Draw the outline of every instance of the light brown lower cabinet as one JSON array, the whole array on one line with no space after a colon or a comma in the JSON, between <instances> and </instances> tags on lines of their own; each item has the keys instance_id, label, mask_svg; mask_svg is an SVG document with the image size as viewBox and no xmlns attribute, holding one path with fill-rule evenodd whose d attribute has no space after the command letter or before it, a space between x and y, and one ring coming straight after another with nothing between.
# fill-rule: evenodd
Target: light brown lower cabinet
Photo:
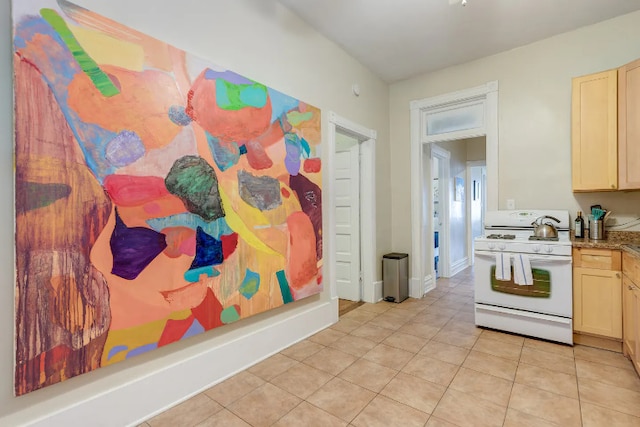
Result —
<instances>
[{"instance_id":1,"label":"light brown lower cabinet","mask_svg":"<svg viewBox=\"0 0 640 427\"><path fill-rule=\"evenodd\" d=\"M592 334L607 338L622 339L622 306L621 283L621 271L616 271L577 267L573 271L574 293L574 331L583 333Z\"/></svg>"},{"instance_id":2,"label":"light brown lower cabinet","mask_svg":"<svg viewBox=\"0 0 640 427\"><path fill-rule=\"evenodd\" d=\"M574 343L601 348L622 353L622 258L620 250L593 248L573 248L573 315Z\"/></svg>"}]
</instances>

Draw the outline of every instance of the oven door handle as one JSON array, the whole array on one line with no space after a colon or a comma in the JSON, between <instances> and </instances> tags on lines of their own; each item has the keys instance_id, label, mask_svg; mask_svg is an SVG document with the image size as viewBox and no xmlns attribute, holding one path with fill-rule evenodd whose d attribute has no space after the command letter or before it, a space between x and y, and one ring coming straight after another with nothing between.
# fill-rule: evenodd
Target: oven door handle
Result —
<instances>
[{"instance_id":1,"label":"oven door handle","mask_svg":"<svg viewBox=\"0 0 640 427\"><path fill-rule=\"evenodd\" d=\"M546 263L554 263L558 264L567 263L572 264L572 256L568 255L541 255L525 254L529 257L530 261L538 261ZM473 252L477 256L494 260L496 255L501 252L478 251ZM512 259L518 254L507 252L502 252L507 255Z\"/></svg>"},{"instance_id":2,"label":"oven door handle","mask_svg":"<svg viewBox=\"0 0 640 427\"><path fill-rule=\"evenodd\" d=\"M537 320L549 321L554 323L558 323L570 326L572 325L572 319L570 318L549 315L521 310L510 309L510 308L494 306L482 304L476 304L475 308L477 312L478 311L484 311L497 313L502 314L511 314L521 318L524 317Z\"/></svg>"}]
</instances>

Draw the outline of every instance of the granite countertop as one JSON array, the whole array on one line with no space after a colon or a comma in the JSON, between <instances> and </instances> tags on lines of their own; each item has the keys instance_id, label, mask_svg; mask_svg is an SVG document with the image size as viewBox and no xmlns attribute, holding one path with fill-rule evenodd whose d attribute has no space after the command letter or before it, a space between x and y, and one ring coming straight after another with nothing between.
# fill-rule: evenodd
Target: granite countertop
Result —
<instances>
[{"instance_id":1,"label":"granite countertop","mask_svg":"<svg viewBox=\"0 0 640 427\"><path fill-rule=\"evenodd\" d=\"M605 236L607 238L600 240L592 240L587 238L583 239L575 239L572 234L571 238L572 246L578 248L592 248L625 250L635 255L640 256L640 247L635 245L640 245L640 232L608 231Z\"/></svg>"}]
</instances>

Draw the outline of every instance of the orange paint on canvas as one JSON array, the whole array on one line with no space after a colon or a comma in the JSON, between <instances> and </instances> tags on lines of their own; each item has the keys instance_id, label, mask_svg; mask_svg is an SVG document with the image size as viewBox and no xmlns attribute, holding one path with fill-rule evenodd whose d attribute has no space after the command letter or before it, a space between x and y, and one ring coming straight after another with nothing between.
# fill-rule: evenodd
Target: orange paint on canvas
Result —
<instances>
[{"instance_id":1,"label":"orange paint on canvas","mask_svg":"<svg viewBox=\"0 0 640 427\"><path fill-rule=\"evenodd\" d=\"M196 233L193 229L185 227L172 227L161 230L161 233L165 234L167 246L164 251L165 255L171 258L175 258L183 255L194 256L195 252L196 242L195 237Z\"/></svg>"},{"instance_id":2,"label":"orange paint on canvas","mask_svg":"<svg viewBox=\"0 0 640 427\"><path fill-rule=\"evenodd\" d=\"M260 137L270 126L271 112L271 106L268 101L263 108L247 107L237 110L226 110L218 107L216 99L216 85L215 80L207 80L204 71L194 82L188 97L187 113L206 131L223 142L232 142L243 141Z\"/></svg>"},{"instance_id":3,"label":"orange paint on canvas","mask_svg":"<svg viewBox=\"0 0 640 427\"><path fill-rule=\"evenodd\" d=\"M139 226L148 227L146 220L150 218L159 218L186 212L183 202L177 197L172 195L168 195L161 198L140 206L126 207L119 207L118 212L125 223L130 226Z\"/></svg>"},{"instance_id":4,"label":"orange paint on canvas","mask_svg":"<svg viewBox=\"0 0 640 427\"><path fill-rule=\"evenodd\" d=\"M142 72L136 72L111 66L103 66L103 71L117 80L117 84L120 88L120 94L112 97L102 97L85 73L77 73L68 88L68 103L76 112L83 121L97 124L115 133L125 130L136 132L147 149L160 148L170 143L181 130L181 127L173 123L168 116L168 110L173 105L180 105L184 103L173 79L167 74L154 70L146 70Z\"/></svg>"},{"instance_id":5,"label":"orange paint on canvas","mask_svg":"<svg viewBox=\"0 0 640 427\"><path fill-rule=\"evenodd\" d=\"M301 288L314 278L317 272L316 261L316 241L314 229L310 219L304 212L295 212L289 216L287 222L289 233L288 263L285 272L291 288Z\"/></svg>"}]
</instances>

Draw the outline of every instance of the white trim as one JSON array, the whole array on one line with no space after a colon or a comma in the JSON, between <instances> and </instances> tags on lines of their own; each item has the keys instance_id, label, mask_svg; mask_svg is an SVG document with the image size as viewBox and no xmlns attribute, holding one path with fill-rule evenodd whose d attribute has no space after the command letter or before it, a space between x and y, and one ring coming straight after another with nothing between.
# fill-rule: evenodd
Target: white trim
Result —
<instances>
[{"instance_id":1,"label":"white trim","mask_svg":"<svg viewBox=\"0 0 640 427\"><path fill-rule=\"evenodd\" d=\"M434 277L432 276L428 276L425 280L423 284L424 290L424 294L426 294L431 291L435 289L436 289L436 281Z\"/></svg>"},{"instance_id":2,"label":"white trim","mask_svg":"<svg viewBox=\"0 0 640 427\"><path fill-rule=\"evenodd\" d=\"M373 287L374 293L373 302L377 302L382 300L383 298L383 281L377 281L373 283Z\"/></svg>"},{"instance_id":3,"label":"white trim","mask_svg":"<svg viewBox=\"0 0 640 427\"><path fill-rule=\"evenodd\" d=\"M450 217L451 199L452 195L450 163L451 153L439 146L434 144L427 144L430 151L429 161L432 162L434 157L440 158L440 169L439 177L442 176L442 181L438 184L441 191L439 201L441 204L441 208L442 225L439 236L439 247L445 249L439 251L440 277L451 277L450 242ZM429 187L430 203L427 204L428 208L426 217L427 227L424 237L423 248L429 247L432 252L434 249L434 243L435 235L434 231L433 191L432 186ZM431 273L432 277L436 277L435 269L432 266ZM432 264L433 255L429 258L424 259ZM431 176L431 162L427 169Z\"/></svg>"},{"instance_id":4,"label":"white trim","mask_svg":"<svg viewBox=\"0 0 640 427\"><path fill-rule=\"evenodd\" d=\"M281 321L265 325L249 332L232 341L209 348L189 358L165 367L150 374L110 388L105 387L106 391L49 414L39 419L26 422L31 426L67 426L86 425L88 420L95 420L95 425L114 426L134 426L197 394L239 372L297 342L329 326L338 319L338 301L333 299L313 306ZM27 411L34 411L35 407L29 407L22 413L15 413L15 423L11 418L2 420L9 425L23 425L24 419L18 422L17 417L27 418ZM95 419L97 413L100 418Z\"/></svg>"},{"instance_id":5,"label":"white trim","mask_svg":"<svg viewBox=\"0 0 640 427\"><path fill-rule=\"evenodd\" d=\"M335 277L336 268L334 255L330 252L335 246L335 201L332 196L335 192L335 174L334 170L335 160L335 134L337 127L352 135L360 141L361 159L360 169L361 175L360 210L363 213L360 218L360 227L367 232L360 233L361 237L362 281L363 285L362 296L364 301L372 303L377 302L376 297L375 279L376 271L376 230L375 155L375 148L377 132L360 125L342 117L333 112L329 112L327 130L327 166L324 172L327 176L323 193L329 195L329 209L327 215L327 225L325 237L328 241L326 247L330 249L329 253L325 252L324 257L328 265L328 280L330 284L332 297L337 297L337 291Z\"/></svg>"},{"instance_id":6,"label":"white trim","mask_svg":"<svg viewBox=\"0 0 640 427\"><path fill-rule=\"evenodd\" d=\"M422 236L429 232L429 226L425 227L422 220L423 193L422 184L423 171L422 158L422 145L427 142L445 141L486 135L487 188L487 210L498 210L498 81L493 81L477 87L415 101L410 102L411 134L411 205L412 247L411 284L418 283L422 288L418 293L422 295L425 291L424 279L433 269L432 263L425 263L433 251L429 245L425 249ZM474 100L484 100L484 126L480 129L474 129L439 135L437 139L429 139L421 134L423 113L429 110L433 110ZM432 242L433 237L432 233L427 237Z\"/></svg>"},{"instance_id":7,"label":"white trim","mask_svg":"<svg viewBox=\"0 0 640 427\"><path fill-rule=\"evenodd\" d=\"M465 257L464 257L451 265L451 276L454 276L469 266L469 259L471 258Z\"/></svg>"},{"instance_id":8,"label":"white trim","mask_svg":"<svg viewBox=\"0 0 640 427\"><path fill-rule=\"evenodd\" d=\"M418 299L423 297L426 293L436 288L436 280L435 276L431 275L427 275L423 280L421 285L419 280L412 278L409 279L409 297Z\"/></svg>"},{"instance_id":9,"label":"white trim","mask_svg":"<svg viewBox=\"0 0 640 427\"><path fill-rule=\"evenodd\" d=\"M467 250L467 256L471 261L470 265L473 265L473 257L472 216L471 207L474 188L472 188L473 184L472 179L471 168L475 167L486 166L486 160L466 161L466 186L465 190L466 206L466 228ZM482 189L482 183L480 183L481 187ZM484 209L483 205L482 209Z\"/></svg>"}]
</instances>

